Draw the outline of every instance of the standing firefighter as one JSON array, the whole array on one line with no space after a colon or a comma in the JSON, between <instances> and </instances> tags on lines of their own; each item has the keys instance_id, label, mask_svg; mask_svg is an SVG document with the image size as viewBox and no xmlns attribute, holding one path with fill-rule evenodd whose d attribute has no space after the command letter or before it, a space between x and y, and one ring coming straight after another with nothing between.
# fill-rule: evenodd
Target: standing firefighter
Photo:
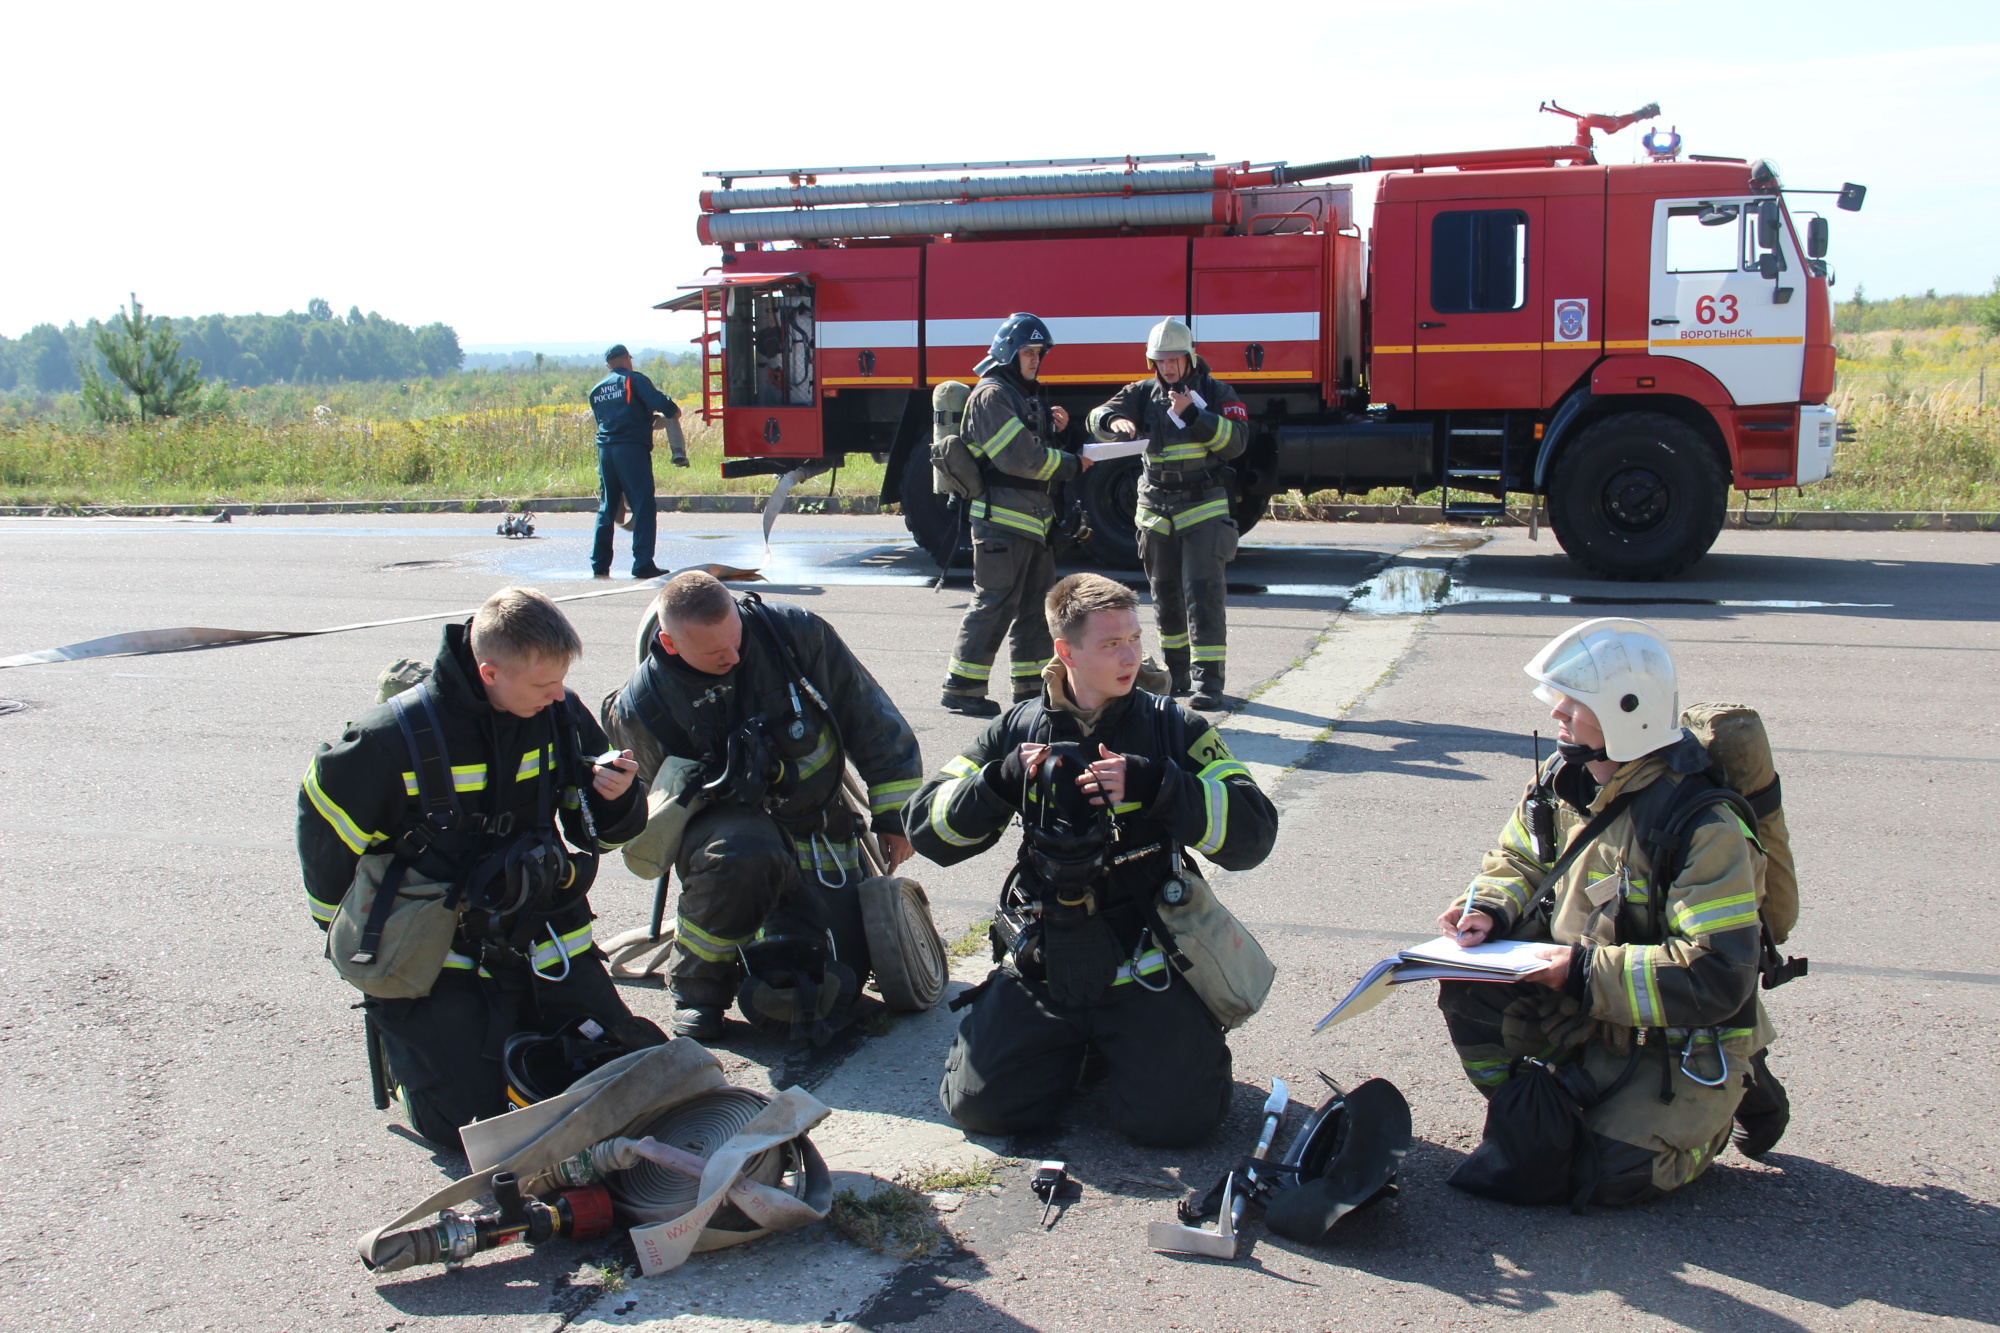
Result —
<instances>
[{"instance_id":1,"label":"standing firefighter","mask_svg":"<svg viewBox=\"0 0 2000 1333\"><path fill-rule=\"evenodd\" d=\"M747 596L740 601L705 571L684 571L664 584L649 614L657 629L625 687L603 700L606 732L633 752L643 776L677 767L681 792L700 799L670 860L681 882L669 985L675 1001L674 1033L704 1040L721 1035L732 999L752 1021L823 1040L856 998L860 980L826 952L830 891L853 891L865 874L857 838L863 822L842 798L842 783L850 758L867 786L870 822L892 870L911 853L901 825L901 803L921 782L922 765L914 733L873 677L826 621L804 610Z\"/></svg>"},{"instance_id":2,"label":"standing firefighter","mask_svg":"<svg viewBox=\"0 0 2000 1333\"><path fill-rule=\"evenodd\" d=\"M1226 676L1226 564L1235 556L1239 531L1229 509L1225 462L1242 454L1247 445L1247 410L1229 385L1213 377L1196 353L1188 326L1170 317L1152 328L1145 351L1155 375L1129 384L1090 414L1088 425L1100 440L1147 439L1136 517L1138 548L1149 580L1159 635L1175 696L1193 691L1192 706L1205 709L1220 707Z\"/></svg>"},{"instance_id":3,"label":"standing firefighter","mask_svg":"<svg viewBox=\"0 0 2000 1333\"><path fill-rule=\"evenodd\" d=\"M1269 963L1184 858L1190 848L1229 870L1251 869L1269 854L1277 832L1276 810L1205 718L1134 686L1142 659L1136 597L1126 586L1095 574L1076 574L1054 585L1045 606L1057 658L1043 674L1044 695L1011 709L910 799L903 815L917 849L940 864L954 864L992 848L1018 814L1024 838L1002 896L993 939L1000 966L952 1007L970 1006L947 1060L939 1095L946 1112L974 1133L1005 1134L1046 1126L1055 1119L1095 1052L1114 1121L1133 1140L1150 1145L1181 1146L1204 1138L1229 1108L1232 1065L1225 1033L1261 1005L1272 978Z\"/></svg>"},{"instance_id":4,"label":"standing firefighter","mask_svg":"<svg viewBox=\"0 0 2000 1333\"><path fill-rule=\"evenodd\" d=\"M600 470L600 501L591 560L594 577L609 577L614 550L614 530L621 506L630 508L633 539L633 578L654 578L663 573L654 562L657 512L652 462L653 432L666 428L675 466L689 466L679 422L680 408L644 375L634 370L629 350L618 343L606 351L607 375L589 390L589 402L597 425L596 440Z\"/></svg>"},{"instance_id":5,"label":"standing firefighter","mask_svg":"<svg viewBox=\"0 0 2000 1333\"><path fill-rule=\"evenodd\" d=\"M1490 937L1548 941L1548 968L1516 984L1441 982L1439 1005L1469 1080L1490 1099L1486 1143L1451 1181L1475 1192L1526 1203L1520 1179L1534 1170L1517 1146L1509 1171L1489 1145L1525 1131L1520 1108L1556 1082L1587 1129L1589 1167L1543 1171L1530 1188L1611 1205L1642 1201L1675 1189L1704 1172L1738 1128L1738 1145L1755 1157L1775 1145L1788 1119L1785 1096L1763 1060L1774 1033L1758 994L1766 859L1751 806L1710 779L1710 752L1682 726L1671 649L1657 631L1640 621L1606 618L1581 623L1546 645L1525 668L1558 724L1559 749L1508 822L1468 895L1439 918L1439 928L1469 946Z\"/></svg>"},{"instance_id":6,"label":"standing firefighter","mask_svg":"<svg viewBox=\"0 0 2000 1333\"><path fill-rule=\"evenodd\" d=\"M605 1055L665 1041L656 1025L630 1014L593 943L588 893L600 855L637 833L645 822L645 788L628 753L596 767L606 741L595 720L562 682L582 643L557 606L534 589L506 588L487 600L468 624L449 624L429 678L350 722L337 745L321 747L306 772L298 804L297 843L312 918L329 933L328 957L358 989L413 1129L433 1143L456 1150L463 1125L510 1109L502 1059L516 1034L569 1034L568 1040L605 1038Z\"/></svg>"},{"instance_id":7,"label":"standing firefighter","mask_svg":"<svg viewBox=\"0 0 2000 1333\"><path fill-rule=\"evenodd\" d=\"M1032 313L1015 313L998 328L987 357L976 368L981 377L965 403L962 435L982 474L984 492L970 502L969 513L974 556L974 594L960 627L941 702L947 710L973 716L994 717L1000 706L987 697L990 675L1002 641L1010 636L1010 671L1014 701L1038 696L1041 672L1051 658L1050 638L1041 612L1041 602L1055 578L1049 539L1054 512L1050 488L1075 476L1087 462L1053 444L1070 423L1066 408L1049 405L1037 379L1043 355L1055 345L1046 324Z\"/></svg>"}]
</instances>

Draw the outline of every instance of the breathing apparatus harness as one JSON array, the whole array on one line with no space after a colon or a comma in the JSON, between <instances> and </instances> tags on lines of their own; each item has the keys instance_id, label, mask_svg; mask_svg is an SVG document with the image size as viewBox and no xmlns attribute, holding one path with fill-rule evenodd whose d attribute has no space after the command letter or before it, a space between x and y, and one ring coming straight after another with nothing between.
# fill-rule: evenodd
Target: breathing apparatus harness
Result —
<instances>
[{"instance_id":1,"label":"breathing apparatus harness","mask_svg":"<svg viewBox=\"0 0 2000 1333\"><path fill-rule=\"evenodd\" d=\"M1124 830L1108 804L1076 807L1075 780L1088 765L1077 742L1042 741L1050 748L1024 791L1023 836L1015 864L1003 886L992 933L995 962L1005 962L1019 975L1046 979L1054 1001L1069 1008L1107 1003L1122 966L1132 984L1156 993L1172 985L1172 972L1189 967L1159 915L1154 899L1177 907L1191 894L1181 874L1181 849L1169 838L1135 847L1125 847ZM1112 871L1153 856L1164 856L1165 874L1150 895L1113 902L1104 901ZM1037 700L1010 730L1033 740L1050 735L1046 701ZM1159 753L1168 753L1164 731L1168 705L1136 692L1131 707L1148 709ZM1118 944L1110 914L1135 913L1143 924L1128 959ZM1171 965L1161 982L1150 982L1142 972L1142 960L1157 948ZM950 1008L962 1008L983 991L984 985L953 999Z\"/></svg>"},{"instance_id":2,"label":"breathing apparatus harness","mask_svg":"<svg viewBox=\"0 0 2000 1333\"><path fill-rule=\"evenodd\" d=\"M464 905L459 931L468 941L511 959L526 959L539 978L556 983L569 977L570 959L549 920L584 898L595 879L597 856L568 849L556 827L557 791L576 804L593 843L598 833L579 779L586 769L572 732L557 719L568 700L545 709L550 738L537 755L533 812L525 828L511 810L498 815L466 813L459 801L439 715L435 680L428 680L391 698L391 708L411 757L421 818L405 827L392 844L398 861L440 881L453 883L452 897ZM543 975L531 962L538 932L545 932L563 967L558 975ZM381 893L364 929L364 949L378 943L394 891ZM487 785L490 800L497 802L501 769L497 752Z\"/></svg>"},{"instance_id":3,"label":"breathing apparatus harness","mask_svg":"<svg viewBox=\"0 0 2000 1333\"><path fill-rule=\"evenodd\" d=\"M1526 803L1528 829L1536 859L1549 866L1538 893L1509 932L1514 939L1548 935L1553 925L1556 884L1567 869L1620 815L1631 809L1639 845L1653 871L1646 888L1648 926L1640 927L1627 910L1629 880L1620 885L1615 933L1619 944L1662 944L1667 937L1667 892L1684 868L1693 828L1710 810L1727 809L1749 830L1782 802L1778 782L1749 797L1722 782L1706 764L1706 751L1690 736L1675 745L1666 762L1682 776L1678 784L1659 779L1640 790L1623 792L1559 847L1556 820L1559 785L1574 787L1589 776L1584 765L1607 758L1603 750L1560 741L1557 755L1541 768ZM1678 1053L1681 1071L1702 1086L1720 1087L1729 1077L1720 1031L1753 1020L1754 1000L1726 1024L1687 1029ZM1656 1042L1662 1056L1659 1101L1671 1104L1675 1048L1665 1027L1635 1029L1633 1053L1616 1081L1585 1103L1591 1106L1606 1100L1629 1079L1647 1045ZM1760 926L1760 986L1767 991L1808 973L1806 959L1781 957L1767 929ZM1587 804L1591 788L1578 787L1576 806ZM1699 1068L1704 1044L1713 1070Z\"/></svg>"}]
</instances>

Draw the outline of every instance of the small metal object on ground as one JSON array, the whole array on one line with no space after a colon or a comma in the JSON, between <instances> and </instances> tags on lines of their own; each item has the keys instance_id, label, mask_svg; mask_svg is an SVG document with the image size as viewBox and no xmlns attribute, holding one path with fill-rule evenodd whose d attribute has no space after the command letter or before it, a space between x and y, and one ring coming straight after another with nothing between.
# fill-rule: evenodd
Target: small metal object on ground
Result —
<instances>
[{"instance_id":1,"label":"small metal object on ground","mask_svg":"<svg viewBox=\"0 0 2000 1333\"><path fill-rule=\"evenodd\" d=\"M1049 1215L1056 1205L1060 1191L1067 1182L1065 1162L1050 1160L1039 1164L1031 1180L1031 1189L1045 1204L1040 1225L1046 1229L1049 1224Z\"/></svg>"}]
</instances>

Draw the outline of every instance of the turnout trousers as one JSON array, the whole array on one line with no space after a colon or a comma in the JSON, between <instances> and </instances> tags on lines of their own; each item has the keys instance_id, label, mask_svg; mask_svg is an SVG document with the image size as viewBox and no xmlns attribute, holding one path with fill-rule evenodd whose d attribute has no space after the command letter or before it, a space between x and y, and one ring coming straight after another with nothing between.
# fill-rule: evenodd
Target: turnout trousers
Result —
<instances>
[{"instance_id":1,"label":"turnout trousers","mask_svg":"<svg viewBox=\"0 0 2000 1333\"><path fill-rule=\"evenodd\" d=\"M472 969L446 968L426 996L400 999L370 998L364 1002L380 1035L392 1080L403 1090L415 1131L440 1147L460 1150L459 1129L468 1123L513 1109L506 1095L501 1056L506 1038L522 1031L552 1033L575 1018L591 1017L609 1028L634 1019L604 967L603 955L594 948L570 958L568 976L560 982L543 979L518 960Z\"/></svg>"},{"instance_id":2,"label":"turnout trousers","mask_svg":"<svg viewBox=\"0 0 2000 1333\"><path fill-rule=\"evenodd\" d=\"M1114 1125L1137 1144L1164 1147L1188 1146L1206 1137L1227 1113L1233 1088L1231 1055L1223 1032L1191 987L1177 980L1163 991L1148 991L1129 983L1118 986L1120 998L1106 1005L1067 1009L1054 1006L1044 982L1026 980L1006 969L995 969L965 1016L948 1056L938 1095L945 1112L971 1133L997 1135L1028 1131L1052 1124L1079 1082L1088 1052L1095 1050L1105 1067L1104 1095Z\"/></svg>"},{"instance_id":3,"label":"turnout trousers","mask_svg":"<svg viewBox=\"0 0 2000 1333\"><path fill-rule=\"evenodd\" d=\"M776 916L803 928L824 929L826 912L819 895L809 888L800 867L801 848L768 815L740 804L705 808L690 821L675 865L680 881L669 988L680 1007L729 1007L743 974L738 950ZM858 882L858 852L851 839L844 842L813 839L824 860L839 863L851 882ZM813 846L802 848L809 858Z\"/></svg>"},{"instance_id":4,"label":"turnout trousers","mask_svg":"<svg viewBox=\"0 0 2000 1333\"><path fill-rule=\"evenodd\" d=\"M1191 662L1196 685L1221 693L1226 676L1226 564L1235 556L1238 534L1234 520L1219 517L1183 530L1162 532L1142 526L1137 531L1138 550L1148 579L1162 654L1174 677L1187 678Z\"/></svg>"},{"instance_id":5,"label":"turnout trousers","mask_svg":"<svg viewBox=\"0 0 2000 1333\"><path fill-rule=\"evenodd\" d=\"M1054 655L1044 612L1044 599L1055 581L1054 563L1049 544L1021 532L975 520L972 524L974 580L973 598L962 620L943 692L979 698L986 696L993 666L1003 639L1010 640L1010 675L1014 699L1035 696L1041 692L1040 673Z\"/></svg>"},{"instance_id":6,"label":"turnout trousers","mask_svg":"<svg viewBox=\"0 0 2000 1333\"><path fill-rule=\"evenodd\" d=\"M1617 1051L1599 1037L1603 1026L1578 1015L1576 1002L1535 985L1442 981L1438 1003L1468 1079L1487 1098L1509 1077L1514 1057L1576 1058L1576 1042L1584 1038L1579 1058L1599 1089L1613 1088L1638 1050L1630 1076L1607 1098L1584 1112L1599 1152L1601 1179L1592 1201L1607 1206L1639 1203L1662 1195L1701 1175L1729 1142L1733 1119L1751 1073L1751 1062L1700 1036L1687 1066L1706 1079L1720 1077L1720 1086L1706 1086L1683 1069L1685 1034L1671 1033L1668 1041Z\"/></svg>"},{"instance_id":7,"label":"turnout trousers","mask_svg":"<svg viewBox=\"0 0 2000 1333\"><path fill-rule=\"evenodd\" d=\"M608 575L612 564L615 526L621 499L628 504L632 515L632 568L635 574L654 565L657 515L651 446L611 445L599 447L600 503L597 513L591 564L594 575Z\"/></svg>"}]
</instances>

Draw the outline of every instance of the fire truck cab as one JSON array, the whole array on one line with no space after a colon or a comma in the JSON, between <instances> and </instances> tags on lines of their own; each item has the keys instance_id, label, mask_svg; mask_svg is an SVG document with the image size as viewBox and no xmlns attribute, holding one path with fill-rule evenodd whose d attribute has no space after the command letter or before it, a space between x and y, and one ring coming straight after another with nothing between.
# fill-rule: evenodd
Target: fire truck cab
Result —
<instances>
[{"instance_id":1,"label":"fire truck cab","mask_svg":"<svg viewBox=\"0 0 2000 1333\"><path fill-rule=\"evenodd\" d=\"M1815 215L1801 236L1774 169L1730 159L1597 165L1588 128L1621 128L1636 117L1587 117L1577 145L1310 165L1145 168L1146 159L1113 159L1124 171L845 183L846 168L792 172L787 186L705 192L701 236L724 247L719 266L659 308L702 311L703 413L723 423L726 474L822 472L859 453L887 464L882 493L928 550L949 550L953 518L930 488L930 390L948 380L970 381L995 327L1014 310L1040 314L1056 338L1040 378L1077 424L1121 384L1149 374L1142 350L1149 327L1169 315L1189 321L1202 359L1249 407L1253 442L1234 468L1232 513L1247 530L1282 490L1437 492L1444 517L1499 515L1513 495L1541 504L1562 547L1593 573L1614 578L1670 577L1700 559L1720 531L1729 492L1807 485L1828 475L1839 430L1827 401L1834 379L1826 220ZM1062 500L1095 560L1134 564L1135 459L1088 470ZM1354 226L1348 185L1304 182L1384 168L1367 244ZM1846 186L1839 204L1858 208L1863 190ZM954 169L1072 164L954 164Z\"/></svg>"}]
</instances>

